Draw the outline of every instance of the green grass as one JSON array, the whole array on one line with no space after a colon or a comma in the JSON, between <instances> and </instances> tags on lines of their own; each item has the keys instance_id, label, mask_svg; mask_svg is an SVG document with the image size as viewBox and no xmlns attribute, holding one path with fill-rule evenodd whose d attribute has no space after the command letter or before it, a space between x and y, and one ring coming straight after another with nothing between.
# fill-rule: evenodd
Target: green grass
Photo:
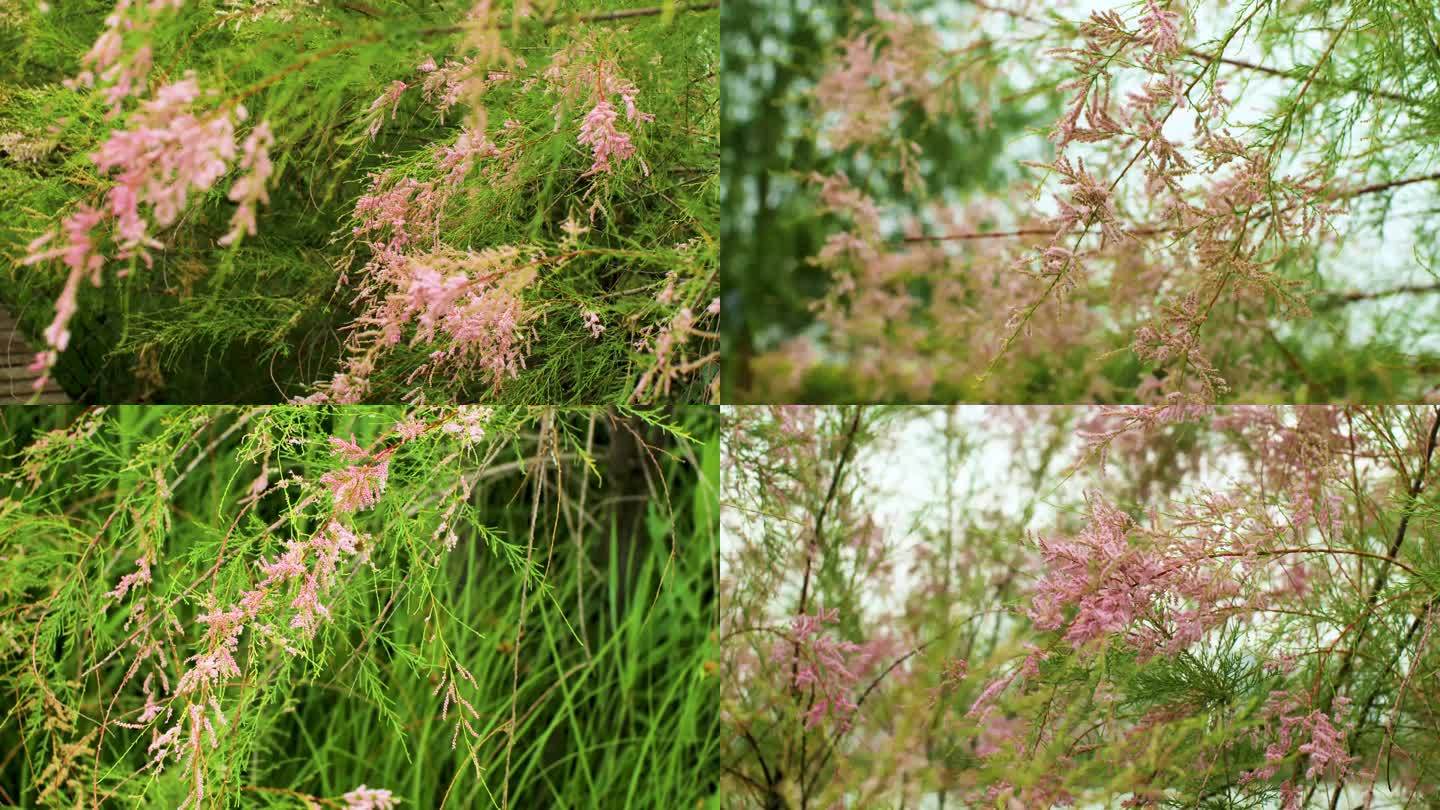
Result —
<instances>
[{"instance_id":1,"label":"green grass","mask_svg":"<svg viewBox=\"0 0 1440 810\"><path fill-rule=\"evenodd\" d=\"M384 498L352 521L375 538L367 565L342 566L344 585L325 598L333 617L297 657L263 646L247 629L236 657L245 675L226 681L218 696L230 723L206 761L206 807L341 807L339 796L361 784L392 790L407 808L465 807L690 808L712 801L718 763L718 686L713 673L718 451L715 413L698 408L659 413L527 409L495 412L482 445L458 455L454 437L436 430L395 453ZM197 648L207 592L225 604L253 583L256 562L273 558L290 532L304 538L325 516L314 480L335 466L325 442L334 434L370 446L405 412L398 408L256 409L127 407L83 416L75 409L12 408L0 411L0 686L9 705L0 719L0 801L21 806L47 805L176 807L191 789L174 760L159 774L143 769L151 732L116 726L143 703L139 674L125 677L137 649L125 646L134 607L102 599L146 547L157 553L151 605L167 604L180 629L160 638L171 685ZM240 505L261 464L313 482L266 495L250 509ZM474 675L456 683L475 711L452 750L457 707L442 721L443 685L461 666ZM459 543L448 553L434 535L442 520L457 528ZM43 432L95 420L94 434L69 438ZM470 498L450 497L462 475L474 479ZM427 421L454 418L443 408L419 413ZM85 743L80 756L67 756L64 746Z\"/></svg>"}]
</instances>

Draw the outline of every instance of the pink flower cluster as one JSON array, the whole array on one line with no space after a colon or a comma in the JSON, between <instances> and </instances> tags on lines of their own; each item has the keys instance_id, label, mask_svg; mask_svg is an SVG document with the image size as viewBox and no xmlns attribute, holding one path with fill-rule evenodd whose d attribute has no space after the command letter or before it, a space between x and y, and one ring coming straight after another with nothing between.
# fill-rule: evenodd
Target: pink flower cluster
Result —
<instances>
[{"instance_id":1,"label":"pink flower cluster","mask_svg":"<svg viewBox=\"0 0 1440 810\"><path fill-rule=\"evenodd\" d=\"M399 104L408 85L403 81L395 80L390 83L384 92L371 103L368 113L371 119L367 134L372 139L377 135L387 117L385 112L389 112L388 118L393 120L398 110Z\"/></svg>"},{"instance_id":2,"label":"pink flower cluster","mask_svg":"<svg viewBox=\"0 0 1440 810\"><path fill-rule=\"evenodd\" d=\"M193 75L158 88L151 99L140 104L127 129L115 130L90 158L103 174L114 174L116 183L106 192L104 210L82 204L62 222L66 244L44 251L53 233L32 241L24 265L59 258L71 269L56 305L56 314L44 336L48 347L36 356L32 369L46 373L69 344L69 323L77 310L78 289L82 276L98 287L105 258L92 234L105 220L114 220L119 259L138 256L151 265L150 249L163 247L151 232L152 226L168 227L178 219L192 193L207 191L229 170L236 157L235 123L248 117L243 105L200 116L191 109L202 92ZM240 166L247 173L232 187L229 198L241 204L232 218L232 231L219 242L230 245L242 231L255 234L255 205L269 200L264 187L274 169L267 153L274 140L266 123L259 124L245 140ZM117 27L129 0L123 0L98 44L93 63L119 67L110 48L119 47ZM114 102L132 94L134 77L116 78L115 92L124 92ZM37 390L47 382L46 375L36 381ZM148 62L148 50L134 58ZM151 2L152 10L168 3ZM140 209L148 205L148 218Z\"/></svg>"},{"instance_id":3,"label":"pink flower cluster","mask_svg":"<svg viewBox=\"0 0 1440 810\"><path fill-rule=\"evenodd\" d=\"M206 627L203 651L186 660L192 667L183 674L176 688L177 696L206 691L241 673L234 657L242 632L264 614L274 595L291 582L300 582L299 591L287 605L293 612L288 625L307 638L313 637L320 620L328 616L328 609L318 600L332 585L342 558L358 554L365 540L335 520L307 540L289 540L284 553L272 561L262 561L257 565L262 577L254 587L242 593L237 603L223 610L214 604L195 621ZM351 466L345 475L323 482L331 486L337 511L351 511L372 504L383 485L385 462L375 465ZM332 437L332 446L345 457L353 460L367 456L366 452L351 442ZM255 629L274 638L274 628L266 626Z\"/></svg>"},{"instance_id":4,"label":"pink flower cluster","mask_svg":"<svg viewBox=\"0 0 1440 810\"><path fill-rule=\"evenodd\" d=\"M106 599L122 600L133 587L147 584L152 581L151 562L150 554L146 553L136 560L137 571L124 575L114 589L106 594Z\"/></svg>"},{"instance_id":5,"label":"pink flower cluster","mask_svg":"<svg viewBox=\"0 0 1440 810\"><path fill-rule=\"evenodd\" d=\"M307 540L290 540L283 554L271 561L262 561L258 566L262 577L254 587L242 593L237 604L222 610L215 606L195 620L206 627L204 650L186 660L191 666L182 676L176 688L176 696L205 692L242 673L234 657L238 649L241 634L248 626L273 639L279 639L273 626L255 624L271 605L272 598L290 583L299 582L299 589L287 605L291 613L287 624L307 639L313 637L321 621L329 616L328 608L319 600L333 584L341 559L359 553L365 539L336 521ZM294 654L299 651L287 644L286 649Z\"/></svg>"},{"instance_id":6,"label":"pink flower cluster","mask_svg":"<svg viewBox=\"0 0 1440 810\"><path fill-rule=\"evenodd\" d=\"M503 247L459 254L437 253L416 257L407 263L408 283L403 284L403 295L392 296L387 325L395 336L403 325L415 323L414 342L435 342L438 332L449 338L448 347L436 351L432 359L475 368L487 373L497 385L506 378L517 376L524 363L529 315L514 288L511 273L527 264L519 248Z\"/></svg>"},{"instance_id":7,"label":"pink flower cluster","mask_svg":"<svg viewBox=\"0 0 1440 810\"><path fill-rule=\"evenodd\" d=\"M140 203L148 203L155 223L162 227L172 225L184 209L190 192L208 190L229 168L236 155L234 125L228 110L201 119L190 111L191 104L201 95L197 80L193 76L157 89L154 99L144 103L131 128L113 133L92 159L102 172L118 172L117 183L107 195L111 215L116 219L123 257L135 252L148 260L147 247L161 247L148 232L149 225L139 212ZM243 121L244 108L237 108L236 113Z\"/></svg>"},{"instance_id":8,"label":"pink flower cluster","mask_svg":"<svg viewBox=\"0 0 1440 810\"><path fill-rule=\"evenodd\" d=\"M1126 628L1148 607L1162 589L1169 565L1167 561L1146 550L1131 545L1128 536L1134 525L1128 515L1095 498L1091 500L1088 524L1082 533L1074 538L1041 539L1039 543L1046 571L1036 585L1028 614L1037 627L1048 630L1058 629L1066 624L1065 608L1073 607L1077 611L1065 634L1065 639L1078 648L1091 641Z\"/></svg>"},{"instance_id":9,"label":"pink flower cluster","mask_svg":"<svg viewBox=\"0 0 1440 810\"><path fill-rule=\"evenodd\" d=\"M462 446L471 447L485 438L494 410L487 406L463 405L458 407L453 418L445 422L442 428L444 432L456 438Z\"/></svg>"},{"instance_id":10,"label":"pink flower cluster","mask_svg":"<svg viewBox=\"0 0 1440 810\"><path fill-rule=\"evenodd\" d=\"M55 317L44 333L48 349L38 354L31 370L44 372L53 366L58 353L67 347L71 335L67 326L78 309L78 292L81 279L88 277L92 283L98 285L105 259L93 242L92 231L105 218L102 212L82 204L77 210L65 219L62 227L68 240L64 246L45 251L40 250L52 239L53 234L47 234L29 243L30 255L22 262L27 266L59 256L70 270L60 296L57 300ZM46 377L36 380L37 391L45 384Z\"/></svg>"},{"instance_id":11,"label":"pink flower cluster","mask_svg":"<svg viewBox=\"0 0 1440 810\"><path fill-rule=\"evenodd\" d=\"M649 351L656 361L642 375L631 395L632 400L639 401L669 396L673 383L719 360L719 351L713 351L692 359L686 351L691 338L714 339L717 333L700 327L699 321L719 318L720 302L716 296L698 316L689 306L681 306L670 319L655 331L653 338L637 341L636 348ZM718 374L711 386L711 397L718 402Z\"/></svg>"},{"instance_id":12,"label":"pink flower cluster","mask_svg":"<svg viewBox=\"0 0 1440 810\"><path fill-rule=\"evenodd\" d=\"M996 702L1001 694L1018 680L1032 678L1039 674L1039 666L1049 655L1043 650L1031 645L1024 660L1015 670L989 683L972 704L967 713L967 717L974 718L983 723L989 721Z\"/></svg>"},{"instance_id":13,"label":"pink flower cluster","mask_svg":"<svg viewBox=\"0 0 1440 810\"><path fill-rule=\"evenodd\" d=\"M466 82L475 69L473 57L461 62L448 59L443 67L438 66L432 56L427 58L416 70L425 75L421 85L424 98L434 104L443 121L446 112L459 103L465 92Z\"/></svg>"},{"instance_id":14,"label":"pink flower cluster","mask_svg":"<svg viewBox=\"0 0 1440 810\"><path fill-rule=\"evenodd\" d=\"M435 148L435 165L441 176L426 181L408 177L393 182L387 171L371 177L371 190L356 201L352 233L371 249L358 284L357 302L366 309L358 321L365 326L348 341L346 367L307 401L357 402L367 395L378 356L411 334L411 343L438 343L427 364L413 375L438 371L443 365L485 369L497 383L523 369L529 316L518 294L536 264L515 247L498 247L477 251L455 251L440 245L441 220L447 203L479 159L503 157L506 153L479 130L463 128L453 144Z\"/></svg>"},{"instance_id":15,"label":"pink flower cluster","mask_svg":"<svg viewBox=\"0 0 1440 810\"><path fill-rule=\"evenodd\" d=\"M1333 718L1318 710L1304 711L1305 702L1286 692L1272 692L1264 713L1274 721L1274 738L1265 751L1266 765L1242 775L1242 782L1271 779L1288 756L1298 754L1307 757L1306 779L1313 779L1321 777L1340 778L1348 775L1355 758L1349 754L1345 739L1345 732L1336 727L1345 725L1342 715L1350 703L1346 697L1335 698ZM1300 810L1299 792L1288 779L1282 788L1284 810Z\"/></svg>"},{"instance_id":16,"label":"pink flower cluster","mask_svg":"<svg viewBox=\"0 0 1440 810\"><path fill-rule=\"evenodd\" d=\"M591 149L593 161L586 175L613 171L612 161L626 160L635 155L635 147L630 135L619 131L615 126L619 113L610 99L618 96L625 109L625 118L636 127L654 120L653 114L642 112L637 105L638 87L620 75L615 65L605 60L593 58L593 42L581 39L552 55L549 65L541 75L549 92L559 95L562 100L555 105L558 128L567 102L576 102L586 95L595 102L583 120L577 142ZM641 160L642 171L648 176L650 168Z\"/></svg>"},{"instance_id":17,"label":"pink flower cluster","mask_svg":"<svg viewBox=\"0 0 1440 810\"><path fill-rule=\"evenodd\" d=\"M1236 431L1245 436L1263 468L1265 479L1273 482L1289 499L1288 521L1297 526L1311 524L1328 536L1337 537L1343 532L1346 509L1342 486L1348 475L1341 460L1351 438L1343 427L1342 410L1323 406L1312 406L1284 409L1255 406L1234 406L1213 423L1217 429Z\"/></svg>"},{"instance_id":18,"label":"pink flower cluster","mask_svg":"<svg viewBox=\"0 0 1440 810\"><path fill-rule=\"evenodd\" d=\"M252 130L244 142L239 168L246 173L234 182L228 196L230 200L239 204L231 222L231 232L217 240L219 244L228 246L241 237L242 232L252 236L256 234L255 212L257 203L269 203L266 185L274 170L269 157L269 150L275 143L267 122L262 122Z\"/></svg>"},{"instance_id":19,"label":"pink flower cluster","mask_svg":"<svg viewBox=\"0 0 1440 810\"><path fill-rule=\"evenodd\" d=\"M265 577L262 586L277 586L288 581L300 581L300 586L289 606L293 612L288 626L300 631L305 638L313 638L321 621L329 618L329 609L319 601L321 597L332 585L342 558L355 555L360 552L363 540L348 528L332 520L325 530L315 535L306 543L291 543L284 554L272 562L260 565Z\"/></svg>"},{"instance_id":20,"label":"pink flower cluster","mask_svg":"<svg viewBox=\"0 0 1440 810\"><path fill-rule=\"evenodd\" d=\"M838 622L838 609L820 610L815 614L800 614L791 619L790 630L792 639L776 644L776 659L780 667L794 670L793 685L796 689L810 689L812 694L810 706L805 714L807 728L814 728L829 717L843 729L849 726L851 714L858 708L852 696L859 679L856 657L863 649L859 644L839 639L826 632L825 625Z\"/></svg>"},{"instance_id":21,"label":"pink flower cluster","mask_svg":"<svg viewBox=\"0 0 1440 810\"><path fill-rule=\"evenodd\" d=\"M828 126L825 134L836 149L894 141L897 137L894 123L902 104L912 100L927 106L936 85L933 78L933 59L938 43L933 31L906 15L877 8L878 29L857 34L842 41L836 62L816 84L815 98ZM920 150L918 145L901 140L896 151L904 162Z\"/></svg>"},{"instance_id":22,"label":"pink flower cluster","mask_svg":"<svg viewBox=\"0 0 1440 810\"><path fill-rule=\"evenodd\" d=\"M598 339L606 328L603 324L598 313L588 309L582 309L581 314L586 326L590 331L593 338Z\"/></svg>"},{"instance_id":23,"label":"pink flower cluster","mask_svg":"<svg viewBox=\"0 0 1440 810\"><path fill-rule=\"evenodd\" d=\"M1179 25L1181 15L1163 8L1154 0L1145 0L1144 10L1140 18L1140 32L1143 40L1159 57L1168 57L1177 54L1182 48Z\"/></svg>"},{"instance_id":24,"label":"pink flower cluster","mask_svg":"<svg viewBox=\"0 0 1440 810\"><path fill-rule=\"evenodd\" d=\"M133 13L137 7L151 13L182 8L184 0L149 0L138 4L133 0L117 0L114 9L105 19L105 28L82 59L85 69L72 80L67 80L67 86L76 87L81 86L102 88L105 100L111 105L110 116L118 115L125 99L144 89L153 61L153 52L148 42L127 53L125 46L126 33L143 42L153 20L144 15Z\"/></svg>"},{"instance_id":25,"label":"pink flower cluster","mask_svg":"<svg viewBox=\"0 0 1440 810\"><path fill-rule=\"evenodd\" d=\"M177 810L202 807L205 791L203 759L204 755L204 744L207 739L211 750L219 747L219 741L215 725L207 712L207 708L214 712L216 719L221 726L226 725L227 721L221 712L217 701L212 696L206 704L192 703L177 722L163 732L156 735L147 749L152 758L152 766L158 770L163 767L167 758L173 754L178 755L176 748L181 745L180 735L185 734L183 745L186 752L184 772L191 777L190 792Z\"/></svg>"},{"instance_id":26,"label":"pink flower cluster","mask_svg":"<svg viewBox=\"0 0 1440 810\"><path fill-rule=\"evenodd\" d=\"M628 134L619 132L615 127L617 113L609 101L601 99L586 116L582 124L577 140L582 145L586 145L592 147L594 162L586 174L612 171L611 159L624 160L634 155L635 149Z\"/></svg>"},{"instance_id":27,"label":"pink flower cluster","mask_svg":"<svg viewBox=\"0 0 1440 810\"><path fill-rule=\"evenodd\" d=\"M186 701L175 724L156 734L149 747L153 767L162 768L167 758L182 744L187 752L186 770L194 779L185 806L199 806L204 796L203 770L204 740L214 749L219 744L211 714L220 725L226 723L217 695L227 680L241 677L242 670L236 656L245 629L280 646L291 655L301 654L287 630L311 640L331 613L322 600L334 588L344 560L365 556L368 539L333 518L323 529L304 540L291 539L277 558L258 562L259 580L232 604L222 609L212 595L206 611L195 619L205 629L200 652L186 659L188 667L177 682L173 698ZM352 512L372 506L384 485L389 450L374 455L350 440L331 438L331 448L351 466L321 478L330 489L337 513ZM163 706L155 701L146 680L147 703L139 721L128 727L140 727L159 716L171 717L174 704ZM389 807L389 793L362 788L357 789L354 806ZM140 573L129 575L111 595L123 594L125 589L149 574L148 560L142 557Z\"/></svg>"},{"instance_id":28,"label":"pink flower cluster","mask_svg":"<svg viewBox=\"0 0 1440 810\"><path fill-rule=\"evenodd\" d=\"M1039 629L1056 630L1065 627L1064 638L1077 650L1098 639L1127 632L1138 620L1166 607L1171 628L1166 634L1147 626L1128 636L1146 655L1159 651L1177 652L1198 640L1222 615L1225 601L1238 593L1237 583L1211 565L1205 539L1193 540L1155 536L1148 546L1136 541L1145 534L1128 515L1092 495L1086 527L1073 538L1042 538L1039 543L1046 571L1034 587L1028 615Z\"/></svg>"},{"instance_id":29,"label":"pink flower cluster","mask_svg":"<svg viewBox=\"0 0 1440 810\"><path fill-rule=\"evenodd\" d=\"M335 509L340 513L360 511L373 507L383 493L388 476L388 458L380 458L371 463L353 463L342 469L329 472L322 476L321 483L330 489ZM343 457L352 462L358 462L368 458L368 453L351 442L332 437L332 447Z\"/></svg>"},{"instance_id":30,"label":"pink flower cluster","mask_svg":"<svg viewBox=\"0 0 1440 810\"><path fill-rule=\"evenodd\" d=\"M353 790L346 793L342 796L346 803L346 810L391 810L397 806L397 802L390 791L385 789L371 789L363 784Z\"/></svg>"},{"instance_id":31,"label":"pink flower cluster","mask_svg":"<svg viewBox=\"0 0 1440 810\"><path fill-rule=\"evenodd\" d=\"M468 128L463 128L453 145L439 147L437 154L437 167L446 173L445 184L449 186L457 186L469 173L477 159L500 156L500 151L492 141L482 132L478 132Z\"/></svg>"}]
</instances>

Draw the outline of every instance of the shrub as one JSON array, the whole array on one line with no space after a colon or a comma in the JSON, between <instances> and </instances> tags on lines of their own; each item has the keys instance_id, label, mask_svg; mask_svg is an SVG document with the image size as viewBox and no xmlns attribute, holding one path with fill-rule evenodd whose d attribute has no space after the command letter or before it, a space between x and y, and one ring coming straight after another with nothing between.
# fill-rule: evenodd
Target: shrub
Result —
<instances>
[{"instance_id":1,"label":"shrub","mask_svg":"<svg viewBox=\"0 0 1440 810\"><path fill-rule=\"evenodd\" d=\"M712 627L717 445L714 415L699 409L667 413L594 410L279 406L270 408L4 409L0 487L0 687L10 699L0 732L0 802L22 806L273 807L691 807L712 793L716 751Z\"/></svg>"}]
</instances>

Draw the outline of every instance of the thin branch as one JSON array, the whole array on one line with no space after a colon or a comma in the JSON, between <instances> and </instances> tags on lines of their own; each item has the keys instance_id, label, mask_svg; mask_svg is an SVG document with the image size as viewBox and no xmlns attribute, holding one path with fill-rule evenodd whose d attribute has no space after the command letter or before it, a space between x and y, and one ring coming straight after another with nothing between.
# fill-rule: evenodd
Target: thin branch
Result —
<instances>
[{"instance_id":1,"label":"thin branch","mask_svg":"<svg viewBox=\"0 0 1440 810\"><path fill-rule=\"evenodd\" d=\"M1329 714L1339 687L1347 677L1380 593L1387 583L1391 564L1398 562L1396 558L1406 537L1410 518L1425 484L1440 428L1440 406L1434 412L1421 466L1412 482L1396 533L1389 550L1390 560L1381 568L1369 593L1364 617L1356 631L1355 639L1342 662L1334 682L1335 686L1326 696L1323 712ZM1396 652L1392 668L1418 628L1421 620L1417 616ZM1377 696L1378 689L1367 697L1363 711L1351 744L1358 738L1364 719ZM1335 810L1344 784L1344 778L1340 777L1330 803L1331 810ZM1432 596L1422 614L1427 616L1436 599Z\"/></svg>"},{"instance_id":2,"label":"thin branch","mask_svg":"<svg viewBox=\"0 0 1440 810\"><path fill-rule=\"evenodd\" d=\"M1062 233L1052 228L1033 227L1006 231L982 232L966 232L950 234L905 236L903 242L933 242L1025 237L1032 236L1054 238ZM1440 172L1376 183L1337 193L1326 197L1330 201L1340 201L1396 189L1420 183L1440 180ZM1174 226L1154 224L1146 224L1126 231L1129 236L1171 235L1185 229ZM1255 218L1262 221L1271 215L1267 212L1263 212ZM1282 213L1294 210L1295 205L1280 209Z\"/></svg>"},{"instance_id":3,"label":"thin branch","mask_svg":"<svg viewBox=\"0 0 1440 810\"><path fill-rule=\"evenodd\" d=\"M1377 603L1380 593L1387 584L1392 565L1401 565L1397 558L1406 538L1412 513L1425 484L1440 428L1440 409L1436 407L1426 443L1422 465L1411 484L1396 532L1387 554L1388 558L1377 575L1368 594L1364 617L1356 631L1355 640L1343 660L1334 682L1335 686L1326 697L1323 711L1328 715L1338 689L1348 676L1353 664L1354 656L1368 627L1368 618Z\"/></svg>"},{"instance_id":4,"label":"thin branch","mask_svg":"<svg viewBox=\"0 0 1440 810\"><path fill-rule=\"evenodd\" d=\"M1317 79L1314 83L1321 86L1332 87L1418 106L1424 106L1425 102L1412 97L1382 90L1366 88ZM1298 78L1292 71L1282 70L1227 57L1217 60L1223 64L1279 77L1293 79ZM1213 55L1200 51L1187 49L1186 53L1197 58L1213 60Z\"/></svg>"},{"instance_id":5,"label":"thin branch","mask_svg":"<svg viewBox=\"0 0 1440 810\"><path fill-rule=\"evenodd\" d=\"M836 497L840 480L849 457L855 445L864 408L857 406L844 438L841 454L833 474L824 500L817 515L813 542L817 548L822 541L824 523L830 508ZM807 551L806 564L798 612L802 616L806 611L812 571L813 554ZM805 735L802 729L800 760L800 766L802 777L801 810L807 810L809 792L804 787L803 779L808 759ZM794 682L798 676L799 655L799 639L795 643L794 661L792 665L792 691ZM813 707L814 690L812 685L809 700Z\"/></svg>"},{"instance_id":6,"label":"thin branch","mask_svg":"<svg viewBox=\"0 0 1440 810\"><path fill-rule=\"evenodd\" d=\"M575 18L575 22L602 22L657 15L665 13L666 7L661 6L590 14ZM719 9L721 4L717 1L673 6L673 13L690 12L698 12ZM547 20L547 25L552 24Z\"/></svg>"},{"instance_id":7,"label":"thin branch","mask_svg":"<svg viewBox=\"0 0 1440 810\"><path fill-rule=\"evenodd\" d=\"M574 17L554 15L540 19L538 23L546 28L561 24L573 24L607 22L660 15L666 12L666 6L651 7L585 14ZM720 1L698 3L672 6L673 13L701 12L719 9ZM423 36L451 33L462 31L473 26L451 25L425 29L419 33Z\"/></svg>"},{"instance_id":8,"label":"thin branch","mask_svg":"<svg viewBox=\"0 0 1440 810\"><path fill-rule=\"evenodd\" d=\"M1389 556L1357 550L1322 547L1293 547L1276 549L1226 552L1217 552L1205 555L1210 558L1244 557L1253 554L1264 556L1282 556L1292 554L1326 554L1347 555L1380 560L1390 565L1396 566L1413 576L1418 577L1420 573L1413 568L1395 558L1393 554Z\"/></svg>"},{"instance_id":9,"label":"thin branch","mask_svg":"<svg viewBox=\"0 0 1440 810\"><path fill-rule=\"evenodd\" d=\"M1402 295L1413 294L1424 294L1440 292L1440 282L1430 284L1420 284L1402 285L1397 287L1374 291L1352 290L1348 291L1331 293L1312 308L1321 309L1330 309L1357 302L1381 299Z\"/></svg>"}]
</instances>

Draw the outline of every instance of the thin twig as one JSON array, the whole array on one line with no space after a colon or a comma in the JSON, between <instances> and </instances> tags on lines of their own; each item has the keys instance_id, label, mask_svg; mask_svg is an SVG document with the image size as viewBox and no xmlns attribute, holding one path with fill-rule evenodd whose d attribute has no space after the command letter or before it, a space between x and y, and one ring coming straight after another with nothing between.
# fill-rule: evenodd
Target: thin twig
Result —
<instances>
[{"instance_id":1,"label":"thin twig","mask_svg":"<svg viewBox=\"0 0 1440 810\"><path fill-rule=\"evenodd\" d=\"M1031 236L1053 238L1062 233L1052 228L1032 227L1005 231L981 232L964 232L952 234L905 236L903 242L935 242L1027 237ZM1376 183L1326 196L1327 201L1342 201L1425 182L1440 180L1440 172ZM1184 229L1174 226L1151 224L1144 224L1139 227L1126 230L1126 235L1133 236L1170 235ZM1255 218L1262 221L1270 216L1269 212L1263 212ZM1280 209L1282 213L1294 210L1295 205Z\"/></svg>"},{"instance_id":2,"label":"thin twig","mask_svg":"<svg viewBox=\"0 0 1440 810\"><path fill-rule=\"evenodd\" d=\"M1402 285L1397 287L1374 291L1352 290L1348 291L1331 293L1312 308L1318 309L1329 309L1357 302L1380 299L1409 294L1424 294L1440 292L1440 283Z\"/></svg>"}]
</instances>

